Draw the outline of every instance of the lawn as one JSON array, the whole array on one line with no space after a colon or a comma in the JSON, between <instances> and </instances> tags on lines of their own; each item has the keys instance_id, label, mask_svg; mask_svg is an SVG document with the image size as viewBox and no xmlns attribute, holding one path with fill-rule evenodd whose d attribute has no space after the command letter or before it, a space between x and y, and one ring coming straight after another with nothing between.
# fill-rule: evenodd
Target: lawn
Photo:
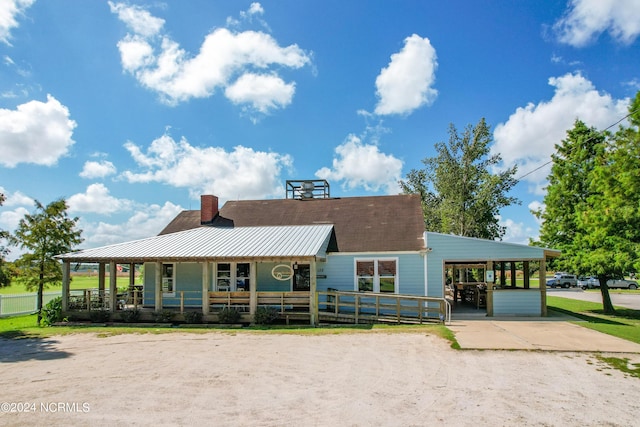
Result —
<instances>
[{"instance_id":1,"label":"lawn","mask_svg":"<svg viewBox=\"0 0 640 427\"><path fill-rule=\"evenodd\" d=\"M41 338L78 333L93 333L101 337L130 333L141 334L186 333L192 333L199 334L212 332L236 334L241 333L315 335L328 335L348 333L348 334L372 332L395 333L420 333L436 335L451 342L452 348L459 348L451 331L443 325L335 325L316 327L305 325L291 325L255 326L239 328L231 328L227 325L212 324L197 328L177 327L167 324L153 324L131 327L124 324L108 326L97 325L38 327L36 314L28 315L0 318L0 338L16 339L21 338Z\"/></svg>"},{"instance_id":2,"label":"lawn","mask_svg":"<svg viewBox=\"0 0 640 427\"><path fill-rule=\"evenodd\" d=\"M616 307L616 316L604 315L601 303L589 302L551 296L547 296L547 305L549 309L565 313L582 319L583 321L576 323L582 326L640 344L640 310L634 310L621 307Z\"/></svg>"},{"instance_id":3,"label":"lawn","mask_svg":"<svg viewBox=\"0 0 640 427\"><path fill-rule=\"evenodd\" d=\"M72 275L72 279L70 285L70 289L81 289L98 288L98 276ZM0 288L0 295L7 295L31 293L36 292L36 290L28 291L23 284L15 283L8 287ZM117 287L120 289L127 289L129 282L129 278L125 276L123 277L117 277ZM57 286L50 286L43 291L47 292L61 292L62 288L61 284ZM109 290L109 278L108 275L105 279L105 288ZM136 283L140 283L140 279L136 279Z\"/></svg>"}]
</instances>

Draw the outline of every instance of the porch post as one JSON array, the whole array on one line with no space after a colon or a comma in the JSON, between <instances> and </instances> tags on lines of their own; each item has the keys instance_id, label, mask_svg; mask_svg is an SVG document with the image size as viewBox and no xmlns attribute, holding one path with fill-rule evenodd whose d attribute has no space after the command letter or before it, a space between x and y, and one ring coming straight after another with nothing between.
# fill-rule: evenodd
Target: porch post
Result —
<instances>
[{"instance_id":1,"label":"porch post","mask_svg":"<svg viewBox=\"0 0 640 427\"><path fill-rule=\"evenodd\" d=\"M135 263L130 263L129 266L129 290L133 291L134 290L135 282Z\"/></svg>"},{"instance_id":2,"label":"porch post","mask_svg":"<svg viewBox=\"0 0 640 427\"><path fill-rule=\"evenodd\" d=\"M155 264L155 311L162 311L162 262L158 260Z\"/></svg>"},{"instance_id":3,"label":"porch post","mask_svg":"<svg viewBox=\"0 0 640 427\"><path fill-rule=\"evenodd\" d=\"M530 288L530 278L529 265L529 261L523 261L524 284L524 286L525 290Z\"/></svg>"},{"instance_id":4,"label":"porch post","mask_svg":"<svg viewBox=\"0 0 640 427\"><path fill-rule=\"evenodd\" d=\"M249 307L250 313L252 320L252 324L256 314L258 302L257 297L257 262L254 261L250 263L249 283L250 293Z\"/></svg>"},{"instance_id":5,"label":"porch post","mask_svg":"<svg viewBox=\"0 0 640 427\"><path fill-rule=\"evenodd\" d=\"M209 261L204 261L202 267L202 309L203 315L209 315L209 300L208 293L209 289L208 285L209 281Z\"/></svg>"},{"instance_id":6,"label":"porch post","mask_svg":"<svg viewBox=\"0 0 640 427\"><path fill-rule=\"evenodd\" d=\"M70 261L63 261L62 278L62 311L64 312L68 311L70 280Z\"/></svg>"},{"instance_id":7,"label":"porch post","mask_svg":"<svg viewBox=\"0 0 640 427\"><path fill-rule=\"evenodd\" d=\"M98 276L98 289L99 287L98 298L101 305L105 296L105 268L106 264L101 262L99 263Z\"/></svg>"},{"instance_id":8,"label":"porch post","mask_svg":"<svg viewBox=\"0 0 640 427\"><path fill-rule=\"evenodd\" d=\"M315 326L318 322L318 315L317 292L317 271L316 260L314 256L310 263L310 299L309 303L310 317L310 324Z\"/></svg>"},{"instance_id":9,"label":"porch post","mask_svg":"<svg viewBox=\"0 0 640 427\"><path fill-rule=\"evenodd\" d=\"M493 314L493 295L496 276L495 271L495 266L493 261L487 261L487 270L492 270L494 273L494 278L493 282L487 283L487 293L486 300L487 316L492 318Z\"/></svg>"},{"instance_id":10,"label":"porch post","mask_svg":"<svg viewBox=\"0 0 640 427\"><path fill-rule=\"evenodd\" d=\"M110 275L110 292L109 296L110 306L110 311L115 313L116 306L117 284L117 271L116 264L113 260L109 263Z\"/></svg>"},{"instance_id":11,"label":"porch post","mask_svg":"<svg viewBox=\"0 0 640 427\"><path fill-rule=\"evenodd\" d=\"M511 282L511 287L516 287L516 264L514 261L510 261Z\"/></svg>"},{"instance_id":12,"label":"porch post","mask_svg":"<svg viewBox=\"0 0 640 427\"><path fill-rule=\"evenodd\" d=\"M539 278L539 285L541 301L541 316L546 317L547 315L546 292L546 258L540 259Z\"/></svg>"}]
</instances>

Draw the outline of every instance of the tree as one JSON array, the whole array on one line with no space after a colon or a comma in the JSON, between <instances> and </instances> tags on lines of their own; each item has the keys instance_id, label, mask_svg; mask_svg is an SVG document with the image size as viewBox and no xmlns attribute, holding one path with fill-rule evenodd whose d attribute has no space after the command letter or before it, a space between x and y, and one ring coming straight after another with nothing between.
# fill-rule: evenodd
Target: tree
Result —
<instances>
[{"instance_id":1,"label":"tree","mask_svg":"<svg viewBox=\"0 0 640 427\"><path fill-rule=\"evenodd\" d=\"M490 170L501 162L500 154L489 156L489 146L492 141L492 134L483 117L476 126L468 125L461 136L454 126L450 124L448 145L439 141L435 146L438 155L422 160L426 168L410 170L406 180L399 182L405 194L419 194L421 197L426 230L487 239L503 238L506 228L499 225L498 216L501 209L507 206L520 203L518 199L507 195L517 182L513 177L516 172L516 165L494 175Z\"/></svg>"},{"instance_id":2,"label":"tree","mask_svg":"<svg viewBox=\"0 0 640 427\"><path fill-rule=\"evenodd\" d=\"M559 262L562 269L570 269L581 275L594 274L599 279L605 313L615 313L608 290L607 282L610 278L624 275L628 270L637 270L640 265L640 195L637 190L640 186L640 178L637 172L640 167L640 91L630 107L631 127L622 129L613 135L598 132L577 120L573 129L567 132L568 137L556 148L557 152L553 157L554 161L544 202L546 210L536 213L542 221L540 236L541 243L561 250L563 254Z\"/></svg>"},{"instance_id":3,"label":"tree","mask_svg":"<svg viewBox=\"0 0 640 427\"><path fill-rule=\"evenodd\" d=\"M70 218L67 213L68 206L64 199L58 199L45 207L39 201L35 202L36 212L32 214L27 214L20 222L12 240L18 246L27 251L16 262L16 266L21 270L17 280L24 283L29 291L37 287L38 324L40 324L42 312L43 289L50 284L62 282L62 271L60 263L54 257L60 254L70 252L74 246L82 242L81 230L76 229L78 218Z\"/></svg>"},{"instance_id":4,"label":"tree","mask_svg":"<svg viewBox=\"0 0 640 427\"><path fill-rule=\"evenodd\" d=\"M11 280L11 274L8 270L6 265L5 258L8 255L9 251L2 243L9 239L10 235L7 231L0 229L0 287L10 286ZM6 199L4 194L0 193L0 205L1 207Z\"/></svg>"}]
</instances>

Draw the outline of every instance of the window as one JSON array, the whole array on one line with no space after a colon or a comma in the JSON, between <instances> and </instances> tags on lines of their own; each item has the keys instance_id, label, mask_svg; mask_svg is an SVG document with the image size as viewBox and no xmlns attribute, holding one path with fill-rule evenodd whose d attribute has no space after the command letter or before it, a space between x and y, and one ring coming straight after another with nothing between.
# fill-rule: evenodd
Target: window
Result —
<instances>
[{"instance_id":1,"label":"window","mask_svg":"<svg viewBox=\"0 0 640 427\"><path fill-rule=\"evenodd\" d=\"M310 264L294 264L293 269L294 273L293 278L293 291L310 291Z\"/></svg>"},{"instance_id":2,"label":"window","mask_svg":"<svg viewBox=\"0 0 640 427\"><path fill-rule=\"evenodd\" d=\"M397 273L397 259L362 259L356 261L356 290L362 292L372 292L393 293L397 292L397 286L398 282Z\"/></svg>"},{"instance_id":3,"label":"window","mask_svg":"<svg viewBox=\"0 0 640 427\"><path fill-rule=\"evenodd\" d=\"M250 291L250 263L218 263L215 281L215 291Z\"/></svg>"},{"instance_id":4,"label":"window","mask_svg":"<svg viewBox=\"0 0 640 427\"><path fill-rule=\"evenodd\" d=\"M174 264L162 264L162 291L165 296L175 296L175 268Z\"/></svg>"}]
</instances>

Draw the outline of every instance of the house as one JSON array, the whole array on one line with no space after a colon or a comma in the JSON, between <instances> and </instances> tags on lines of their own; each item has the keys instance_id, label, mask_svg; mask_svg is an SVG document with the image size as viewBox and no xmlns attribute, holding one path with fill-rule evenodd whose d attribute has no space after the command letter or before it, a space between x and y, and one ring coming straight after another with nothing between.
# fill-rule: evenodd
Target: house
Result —
<instances>
[{"instance_id":1,"label":"house","mask_svg":"<svg viewBox=\"0 0 640 427\"><path fill-rule=\"evenodd\" d=\"M183 211L157 235L146 239L66 254L58 257L64 262L63 311L73 309L68 288L69 264L80 262L95 262L100 264L101 288L104 293L104 270L107 263L114 272L117 264L144 264L144 281L142 293L135 303L159 311L169 307L183 312L190 309L202 310L204 316L213 316L221 306L233 306L243 310L245 318L250 320L260 305L276 305L285 317L306 316L313 325L323 316L335 315L338 320L342 306L355 321L375 312L376 317L395 308L398 319L411 307L420 307L418 317L445 317L447 290L452 288L455 299L466 300L469 295L455 289L445 279L462 271L483 269L483 276L474 284L489 282L488 290L469 298L480 308L486 309L488 315L514 314L539 315L546 313L545 285L532 290L525 280L525 288L495 282L496 277L505 280L505 265L515 266L515 262L539 261L543 272L545 259L559 253L547 249L425 232L419 195L376 196L331 198L326 180L287 181L286 199L227 201L221 208L215 195L202 195L200 209ZM111 295L103 297L111 311L117 311L116 280L112 277ZM92 296L86 293L75 306L89 310ZM459 279L457 283L469 287L470 281Z\"/></svg>"}]
</instances>

